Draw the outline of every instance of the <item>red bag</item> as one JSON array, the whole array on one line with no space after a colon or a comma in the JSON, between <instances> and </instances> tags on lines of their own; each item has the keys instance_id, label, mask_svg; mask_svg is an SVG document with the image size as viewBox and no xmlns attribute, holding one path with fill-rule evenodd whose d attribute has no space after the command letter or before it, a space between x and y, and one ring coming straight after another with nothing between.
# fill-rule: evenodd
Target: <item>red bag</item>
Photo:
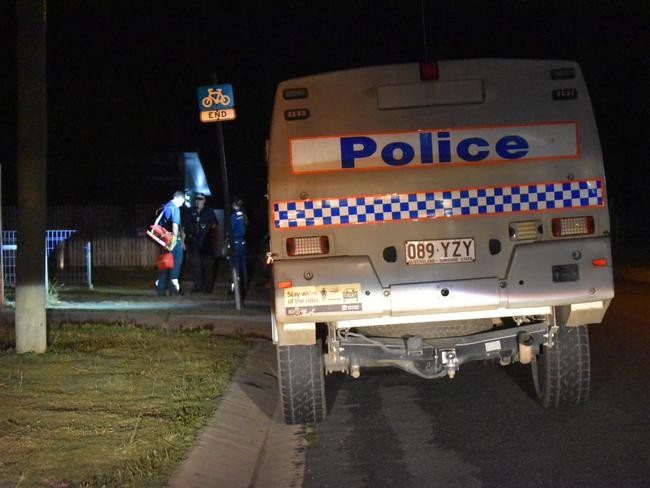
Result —
<instances>
[{"instance_id":1,"label":"red bag","mask_svg":"<svg viewBox=\"0 0 650 488\"><path fill-rule=\"evenodd\" d=\"M163 227L157 224L155 224L150 227L150 230L146 232L149 237L157 243L163 247L167 248L172 240L174 234Z\"/></svg>"},{"instance_id":2,"label":"red bag","mask_svg":"<svg viewBox=\"0 0 650 488\"><path fill-rule=\"evenodd\" d=\"M156 266L160 271L173 268L174 266L174 260L172 252L162 252L156 259Z\"/></svg>"},{"instance_id":3,"label":"red bag","mask_svg":"<svg viewBox=\"0 0 650 488\"><path fill-rule=\"evenodd\" d=\"M164 208L160 213L156 219L154 223L146 233L149 237L161 246L168 249L170 243L173 238L173 233L168 230L162 226L158 224L164 212Z\"/></svg>"}]
</instances>

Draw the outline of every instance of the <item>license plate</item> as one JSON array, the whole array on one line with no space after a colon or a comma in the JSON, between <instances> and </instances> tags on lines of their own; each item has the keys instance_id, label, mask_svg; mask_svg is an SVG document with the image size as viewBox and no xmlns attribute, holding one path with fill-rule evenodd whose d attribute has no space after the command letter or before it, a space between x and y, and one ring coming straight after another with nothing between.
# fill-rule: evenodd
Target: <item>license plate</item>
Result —
<instances>
[{"instance_id":1,"label":"license plate","mask_svg":"<svg viewBox=\"0 0 650 488\"><path fill-rule=\"evenodd\" d=\"M475 261L475 247L473 238L461 238L459 239L432 240L406 241L405 248L406 264L411 265L418 265L448 263L465 262L470 262Z\"/></svg>"}]
</instances>

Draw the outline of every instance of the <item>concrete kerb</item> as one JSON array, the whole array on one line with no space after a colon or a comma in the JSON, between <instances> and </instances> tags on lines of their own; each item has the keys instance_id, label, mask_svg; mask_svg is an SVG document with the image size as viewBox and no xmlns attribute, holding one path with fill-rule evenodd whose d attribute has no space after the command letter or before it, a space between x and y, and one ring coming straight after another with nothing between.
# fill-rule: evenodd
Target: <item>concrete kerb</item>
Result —
<instances>
[{"instance_id":1,"label":"concrete kerb","mask_svg":"<svg viewBox=\"0 0 650 488\"><path fill-rule=\"evenodd\" d=\"M190 451L186 460L171 478L170 487L175 488L198 487L261 487L302 486L304 474L304 461L306 445L304 426L287 426L282 422L278 397L276 351L270 341L259 340L249 355L244 365L237 371L227 392L221 401L216 413L199 436L195 445Z\"/></svg>"}]
</instances>

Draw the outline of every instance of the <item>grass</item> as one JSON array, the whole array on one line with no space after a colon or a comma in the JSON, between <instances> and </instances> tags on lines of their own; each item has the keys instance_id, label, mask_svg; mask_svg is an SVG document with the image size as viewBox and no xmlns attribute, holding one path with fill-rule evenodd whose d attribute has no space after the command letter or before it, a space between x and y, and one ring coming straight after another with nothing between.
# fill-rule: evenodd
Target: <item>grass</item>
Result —
<instances>
[{"instance_id":1,"label":"grass","mask_svg":"<svg viewBox=\"0 0 650 488\"><path fill-rule=\"evenodd\" d=\"M11 350L0 351L0 486L19 486L23 487L164 486L194 440L197 433L216 408L217 400L225 391L235 370L242 363L251 343L239 338L220 338L204 332L176 333L141 328L88 324L77 326L66 325L52 328L48 353L17 355ZM0 346L12 343L11 331L0 329Z\"/></svg>"},{"instance_id":2,"label":"grass","mask_svg":"<svg viewBox=\"0 0 650 488\"><path fill-rule=\"evenodd\" d=\"M319 442L320 438L320 435L317 428L314 424L307 424L305 431L305 440L308 446L311 446Z\"/></svg>"}]
</instances>

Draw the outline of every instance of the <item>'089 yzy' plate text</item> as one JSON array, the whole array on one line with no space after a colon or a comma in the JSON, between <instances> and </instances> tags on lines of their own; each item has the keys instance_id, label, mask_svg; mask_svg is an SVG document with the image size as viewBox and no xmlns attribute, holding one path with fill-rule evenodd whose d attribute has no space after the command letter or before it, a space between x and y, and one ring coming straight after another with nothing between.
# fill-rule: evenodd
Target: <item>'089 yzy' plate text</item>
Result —
<instances>
[{"instance_id":1,"label":"'089 yzy' plate text","mask_svg":"<svg viewBox=\"0 0 650 488\"><path fill-rule=\"evenodd\" d=\"M405 246L405 250L406 264L411 265L436 264L446 263L469 262L475 261L475 247L473 238L462 238L460 239L432 240L406 241Z\"/></svg>"}]
</instances>

